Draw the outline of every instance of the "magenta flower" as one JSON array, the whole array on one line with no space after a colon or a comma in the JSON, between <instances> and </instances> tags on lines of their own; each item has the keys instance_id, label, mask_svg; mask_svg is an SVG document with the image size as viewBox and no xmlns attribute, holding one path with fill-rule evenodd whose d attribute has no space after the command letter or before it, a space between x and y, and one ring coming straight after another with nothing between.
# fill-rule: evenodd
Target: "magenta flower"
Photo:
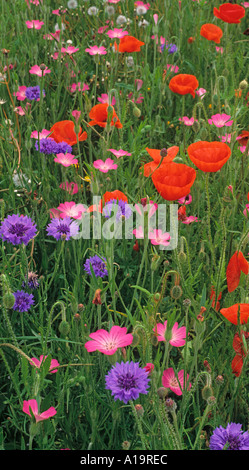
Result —
<instances>
[{"instance_id":1,"label":"magenta flower","mask_svg":"<svg viewBox=\"0 0 249 470\"><path fill-rule=\"evenodd\" d=\"M42 421L54 416L57 412L54 407L51 407L47 410L39 414L37 401L34 399L32 399L28 401L24 400L23 405L23 409L22 411L32 417L31 412L31 410L35 418L36 422Z\"/></svg>"},{"instance_id":2,"label":"magenta flower","mask_svg":"<svg viewBox=\"0 0 249 470\"><path fill-rule=\"evenodd\" d=\"M96 55L103 55L107 54L106 48L103 46L98 47L97 45L93 45L95 46L90 46L90 47L85 49L85 51L89 53L91 56Z\"/></svg>"},{"instance_id":3,"label":"magenta flower","mask_svg":"<svg viewBox=\"0 0 249 470\"><path fill-rule=\"evenodd\" d=\"M196 120L196 123L198 121L193 118L195 117L188 118L187 116L183 116L182 118L179 118L179 121L183 122L186 126L192 126Z\"/></svg>"},{"instance_id":4,"label":"magenta flower","mask_svg":"<svg viewBox=\"0 0 249 470\"><path fill-rule=\"evenodd\" d=\"M127 334L127 328L125 327L122 328L118 326L113 326L109 332L103 329L101 329L94 333L92 333L88 336L92 339L84 344L88 352L98 351L104 354L108 355L112 355L116 352L118 348L122 348L131 344L133 340L132 334Z\"/></svg>"},{"instance_id":5,"label":"magenta flower","mask_svg":"<svg viewBox=\"0 0 249 470\"><path fill-rule=\"evenodd\" d=\"M41 66L35 65L34 66L33 65L29 71L30 74L33 74L38 76L41 77L46 74L47 74L51 73L51 69L50 71L46 65L46 67L43 71L40 67Z\"/></svg>"},{"instance_id":6,"label":"magenta flower","mask_svg":"<svg viewBox=\"0 0 249 470\"><path fill-rule=\"evenodd\" d=\"M31 358L32 361L31 364L33 367L35 363L35 366L38 368L40 368L44 362L47 357L42 355L41 354L40 359L35 358ZM59 370L55 368L60 365L59 362L55 359L51 359L51 361L49 371L51 373L55 373Z\"/></svg>"},{"instance_id":7,"label":"magenta flower","mask_svg":"<svg viewBox=\"0 0 249 470\"><path fill-rule=\"evenodd\" d=\"M107 158L106 161L99 159L93 162L93 167L104 173L106 173L110 170L116 170L118 167L117 163L116 165L112 159L108 158Z\"/></svg>"},{"instance_id":8,"label":"magenta flower","mask_svg":"<svg viewBox=\"0 0 249 470\"><path fill-rule=\"evenodd\" d=\"M32 20L30 21L26 21L26 25L28 28L29 29L37 29L37 30L41 29L41 28L44 24L44 22L37 20Z\"/></svg>"},{"instance_id":9,"label":"magenta flower","mask_svg":"<svg viewBox=\"0 0 249 470\"><path fill-rule=\"evenodd\" d=\"M210 117L212 118L207 120L209 124L213 124L217 127L222 128L220 127L228 126L232 125L233 121L234 120L230 120L231 116L224 113L220 114L216 114Z\"/></svg>"},{"instance_id":10,"label":"magenta flower","mask_svg":"<svg viewBox=\"0 0 249 470\"><path fill-rule=\"evenodd\" d=\"M154 203L151 199L149 202L149 206L147 203L147 198L142 198L141 200L142 212L139 204L135 204L135 208L138 213L140 216L144 216L144 212L148 212L148 218L152 217L152 216L156 211L158 207L158 204Z\"/></svg>"},{"instance_id":11,"label":"magenta flower","mask_svg":"<svg viewBox=\"0 0 249 470\"><path fill-rule=\"evenodd\" d=\"M222 54L223 54L224 50L224 48L222 47L216 46L216 51Z\"/></svg>"},{"instance_id":12,"label":"magenta flower","mask_svg":"<svg viewBox=\"0 0 249 470\"><path fill-rule=\"evenodd\" d=\"M28 87L24 86L19 86L18 91L13 93L14 97L15 95L16 97L19 101L24 101L26 98L26 88Z\"/></svg>"},{"instance_id":13,"label":"magenta flower","mask_svg":"<svg viewBox=\"0 0 249 470\"><path fill-rule=\"evenodd\" d=\"M60 30L56 30L56 32L54 33L49 33L44 35L43 38L44 39L50 40L54 40L55 39L58 43L60 39Z\"/></svg>"},{"instance_id":14,"label":"magenta flower","mask_svg":"<svg viewBox=\"0 0 249 470\"><path fill-rule=\"evenodd\" d=\"M114 149L106 149L111 152L118 158L119 158L123 156L131 156L131 153L128 152L123 150L123 149L116 150Z\"/></svg>"},{"instance_id":15,"label":"magenta flower","mask_svg":"<svg viewBox=\"0 0 249 470\"><path fill-rule=\"evenodd\" d=\"M66 154L60 153L59 154L58 153L54 159L54 161L61 164L65 167L68 167L74 164L74 165L78 164L78 160L74 158L76 157L75 156L69 153Z\"/></svg>"},{"instance_id":16,"label":"magenta flower","mask_svg":"<svg viewBox=\"0 0 249 470\"><path fill-rule=\"evenodd\" d=\"M186 327L179 327L178 329L178 321L177 323L176 321L171 330L171 337L169 341L169 343L173 346L178 347L183 346L185 345L186 337ZM167 329L167 320L163 323L165 324L158 323L154 329L153 327L153 331L158 335L157 338L159 342L164 341L166 341L165 336Z\"/></svg>"},{"instance_id":17,"label":"magenta flower","mask_svg":"<svg viewBox=\"0 0 249 470\"><path fill-rule=\"evenodd\" d=\"M176 201L180 204L188 205L189 204L192 202L192 198L191 194L188 195L183 197L177 200L179 201Z\"/></svg>"},{"instance_id":18,"label":"magenta flower","mask_svg":"<svg viewBox=\"0 0 249 470\"><path fill-rule=\"evenodd\" d=\"M113 105L111 106L115 106L116 102L116 100L114 96L113 97L111 103L110 102L110 100L108 94L101 94L101 97L98 98L98 101L101 103L106 103Z\"/></svg>"},{"instance_id":19,"label":"magenta flower","mask_svg":"<svg viewBox=\"0 0 249 470\"><path fill-rule=\"evenodd\" d=\"M62 47L61 50L62 53L66 53L70 55L71 55L76 52L79 51L79 48L77 48L73 46L69 46L66 48Z\"/></svg>"},{"instance_id":20,"label":"magenta flower","mask_svg":"<svg viewBox=\"0 0 249 470\"><path fill-rule=\"evenodd\" d=\"M178 378L176 378L173 368L169 368L163 372L162 381L162 385L166 388L168 388L174 392L178 396L182 395L182 390L186 388L186 385L190 374L186 374L185 381L185 386L184 383L184 370L179 371L178 376ZM191 387L191 383L189 383L188 387L188 391Z\"/></svg>"},{"instance_id":21,"label":"magenta flower","mask_svg":"<svg viewBox=\"0 0 249 470\"><path fill-rule=\"evenodd\" d=\"M231 134L227 134L227 133L223 136L217 136L222 140L220 141L230 143L231 141Z\"/></svg>"},{"instance_id":22,"label":"magenta flower","mask_svg":"<svg viewBox=\"0 0 249 470\"><path fill-rule=\"evenodd\" d=\"M202 88L200 88L196 90L196 94L202 99L203 99L206 93L206 89Z\"/></svg>"},{"instance_id":23,"label":"magenta flower","mask_svg":"<svg viewBox=\"0 0 249 470\"><path fill-rule=\"evenodd\" d=\"M81 92L87 91L89 90L89 86L85 83L77 82L79 83L73 83L69 88L70 92L73 93L77 91L83 91Z\"/></svg>"},{"instance_id":24,"label":"magenta flower","mask_svg":"<svg viewBox=\"0 0 249 470\"><path fill-rule=\"evenodd\" d=\"M170 243L170 234L166 232L167 233L163 233L161 229L154 229L153 231L148 234L150 240L153 245L161 245L168 246Z\"/></svg>"},{"instance_id":25,"label":"magenta flower","mask_svg":"<svg viewBox=\"0 0 249 470\"><path fill-rule=\"evenodd\" d=\"M46 129L42 129L42 131L38 133L38 131L32 131L31 136L29 137L37 139L39 138L41 141L41 139L45 139L50 133L51 135L51 131L50 131Z\"/></svg>"},{"instance_id":26,"label":"magenta flower","mask_svg":"<svg viewBox=\"0 0 249 470\"><path fill-rule=\"evenodd\" d=\"M110 30L105 34L107 34L109 38L118 38L120 39L127 35L128 35L128 31L123 31L122 27L121 29L117 28L112 29L114 30Z\"/></svg>"},{"instance_id":27,"label":"magenta flower","mask_svg":"<svg viewBox=\"0 0 249 470\"><path fill-rule=\"evenodd\" d=\"M136 239L143 239L144 237L144 233L142 225L141 227L140 225L138 229L134 229L133 232L134 236L135 234Z\"/></svg>"},{"instance_id":28,"label":"magenta flower","mask_svg":"<svg viewBox=\"0 0 249 470\"><path fill-rule=\"evenodd\" d=\"M61 203L57 208L60 212L60 218L65 219L63 218L70 217L76 219L80 219L83 212L85 212L87 210L84 205L85 204L76 204L76 203L72 201L70 202Z\"/></svg>"},{"instance_id":29,"label":"magenta flower","mask_svg":"<svg viewBox=\"0 0 249 470\"><path fill-rule=\"evenodd\" d=\"M71 194L73 195L74 194L78 193L78 187L77 183L73 182L69 183L68 182L64 183L64 182L59 185L59 187L64 190L65 190Z\"/></svg>"},{"instance_id":30,"label":"magenta flower","mask_svg":"<svg viewBox=\"0 0 249 470\"><path fill-rule=\"evenodd\" d=\"M76 124L77 124L79 120L81 115L81 111L77 110L73 110L72 112L72 116L75 118Z\"/></svg>"},{"instance_id":31,"label":"magenta flower","mask_svg":"<svg viewBox=\"0 0 249 470\"><path fill-rule=\"evenodd\" d=\"M167 64L166 67L168 71L170 69L171 72L178 73L179 69L179 67L177 65Z\"/></svg>"}]
</instances>

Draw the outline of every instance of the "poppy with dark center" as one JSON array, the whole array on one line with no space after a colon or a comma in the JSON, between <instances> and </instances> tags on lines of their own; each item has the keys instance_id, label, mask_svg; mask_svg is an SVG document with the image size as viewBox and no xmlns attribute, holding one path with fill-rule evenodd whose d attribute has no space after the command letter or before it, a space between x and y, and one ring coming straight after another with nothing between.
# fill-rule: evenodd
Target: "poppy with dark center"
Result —
<instances>
[{"instance_id":1,"label":"poppy with dark center","mask_svg":"<svg viewBox=\"0 0 249 470\"><path fill-rule=\"evenodd\" d=\"M180 163L171 162L169 163L163 164L157 169L153 173L151 177L154 184L159 194L166 200L171 201L180 199L180 198L188 195L196 177L196 173L195 169L188 166Z\"/></svg>"},{"instance_id":2,"label":"poppy with dark center","mask_svg":"<svg viewBox=\"0 0 249 470\"><path fill-rule=\"evenodd\" d=\"M223 34L223 32L221 28L213 24L207 23L202 25L200 31L200 35L210 41L213 41L218 44L220 43L220 39L222 38Z\"/></svg>"},{"instance_id":3,"label":"poppy with dark center","mask_svg":"<svg viewBox=\"0 0 249 470\"><path fill-rule=\"evenodd\" d=\"M249 271L249 265L242 252L240 251L236 251L229 261L226 271L226 275L227 281L228 292L232 292L238 287L240 280L241 272L242 272L247 275Z\"/></svg>"},{"instance_id":4,"label":"poppy with dark center","mask_svg":"<svg viewBox=\"0 0 249 470\"><path fill-rule=\"evenodd\" d=\"M88 124L89 126L93 126L97 125L103 128L105 128L107 125L108 118L110 117L110 124L111 126L115 126L117 128L121 128L123 127L117 115L115 110L112 105L110 105L107 103L101 103L96 105L90 110L89 116L91 120Z\"/></svg>"},{"instance_id":5,"label":"poppy with dark center","mask_svg":"<svg viewBox=\"0 0 249 470\"><path fill-rule=\"evenodd\" d=\"M249 316L249 304L247 303L238 303L229 307L220 309L220 312L228 321L235 325L238 325L238 318L240 324L246 324L248 320Z\"/></svg>"},{"instance_id":6,"label":"poppy with dark center","mask_svg":"<svg viewBox=\"0 0 249 470\"><path fill-rule=\"evenodd\" d=\"M195 97L195 90L199 87L199 83L197 79L194 75L188 74L180 74L176 75L170 80L169 85L170 90L175 93L182 95L191 94L194 99Z\"/></svg>"},{"instance_id":7,"label":"poppy with dark center","mask_svg":"<svg viewBox=\"0 0 249 470\"><path fill-rule=\"evenodd\" d=\"M118 46L116 42L114 44L115 49L119 51L118 52L122 53L126 52L130 53L135 52L139 52L142 45L143 46L145 43L132 36L127 35L120 39Z\"/></svg>"},{"instance_id":8,"label":"poppy with dark center","mask_svg":"<svg viewBox=\"0 0 249 470\"><path fill-rule=\"evenodd\" d=\"M231 155L231 149L226 143L218 141L211 142L203 141L199 141L192 144L190 144L187 150L190 159L201 171L206 172L216 172L221 169L223 165L227 162Z\"/></svg>"},{"instance_id":9,"label":"poppy with dark center","mask_svg":"<svg viewBox=\"0 0 249 470\"><path fill-rule=\"evenodd\" d=\"M249 338L249 332L247 332L243 330L241 330L240 334L237 332L235 333L233 341L233 348L236 353L236 354L233 359L231 364L232 368L233 374L238 377L242 374L241 373L243 365L243 360L246 356L247 354L245 351L244 346L243 335L246 342Z\"/></svg>"},{"instance_id":10,"label":"poppy with dark center","mask_svg":"<svg viewBox=\"0 0 249 470\"><path fill-rule=\"evenodd\" d=\"M238 136L236 139L239 143L240 145L245 146L246 146L249 138L249 131L243 130Z\"/></svg>"},{"instance_id":11,"label":"poppy with dark center","mask_svg":"<svg viewBox=\"0 0 249 470\"><path fill-rule=\"evenodd\" d=\"M176 156L179 150L179 146L173 146L166 149L162 149L162 150L146 148L146 150L149 154L153 161L145 164L144 167L144 175L145 177L149 177L154 172L161 162L161 164L172 162L173 160Z\"/></svg>"},{"instance_id":12,"label":"poppy with dark center","mask_svg":"<svg viewBox=\"0 0 249 470\"><path fill-rule=\"evenodd\" d=\"M49 136L52 138L58 143L61 142L65 142L71 146L77 144L77 137L75 131L75 125L73 121L67 120L63 120L65 121L60 121L56 123L51 127L50 132L52 132L53 133ZM80 126L78 134L78 138L79 142L84 141L87 139L87 135L86 131L82 132L82 128Z\"/></svg>"},{"instance_id":13,"label":"poppy with dark center","mask_svg":"<svg viewBox=\"0 0 249 470\"><path fill-rule=\"evenodd\" d=\"M245 15L245 8L240 5L227 3L225 3L221 5L220 6L218 10L215 6L213 9L213 14L218 18L227 23L238 23L242 22L240 21Z\"/></svg>"}]
</instances>

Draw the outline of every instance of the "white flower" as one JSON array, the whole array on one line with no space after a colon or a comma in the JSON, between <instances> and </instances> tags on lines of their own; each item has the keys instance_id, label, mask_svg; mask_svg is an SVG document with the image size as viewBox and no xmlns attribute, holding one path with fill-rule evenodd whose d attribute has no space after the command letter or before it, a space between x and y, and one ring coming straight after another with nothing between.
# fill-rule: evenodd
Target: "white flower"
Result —
<instances>
[{"instance_id":1,"label":"white flower","mask_svg":"<svg viewBox=\"0 0 249 470\"><path fill-rule=\"evenodd\" d=\"M71 9L77 8L78 4L77 0L69 0L67 4L67 6L70 10Z\"/></svg>"},{"instance_id":2,"label":"white flower","mask_svg":"<svg viewBox=\"0 0 249 470\"><path fill-rule=\"evenodd\" d=\"M126 61L127 67L133 67L134 65L134 60L132 56L128 56L127 58L126 56Z\"/></svg>"},{"instance_id":3,"label":"white flower","mask_svg":"<svg viewBox=\"0 0 249 470\"><path fill-rule=\"evenodd\" d=\"M99 10L97 7L93 6L88 9L88 14L91 16L96 16Z\"/></svg>"},{"instance_id":4,"label":"white flower","mask_svg":"<svg viewBox=\"0 0 249 470\"><path fill-rule=\"evenodd\" d=\"M146 7L142 5L141 5L137 7L136 12L138 15L143 15L147 13L147 11L148 11Z\"/></svg>"},{"instance_id":5,"label":"white flower","mask_svg":"<svg viewBox=\"0 0 249 470\"><path fill-rule=\"evenodd\" d=\"M118 25L125 24L127 22L127 18L123 15L119 15L116 20L116 22Z\"/></svg>"}]
</instances>

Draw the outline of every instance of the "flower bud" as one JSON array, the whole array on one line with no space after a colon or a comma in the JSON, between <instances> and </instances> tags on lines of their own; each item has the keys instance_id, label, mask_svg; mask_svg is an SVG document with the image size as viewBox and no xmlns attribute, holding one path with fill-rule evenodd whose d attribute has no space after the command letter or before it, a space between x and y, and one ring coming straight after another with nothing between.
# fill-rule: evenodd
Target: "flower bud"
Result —
<instances>
[{"instance_id":1,"label":"flower bud","mask_svg":"<svg viewBox=\"0 0 249 470\"><path fill-rule=\"evenodd\" d=\"M200 129L200 125L198 121L195 120L192 127L195 133L196 132L197 133Z\"/></svg>"},{"instance_id":2,"label":"flower bud","mask_svg":"<svg viewBox=\"0 0 249 470\"><path fill-rule=\"evenodd\" d=\"M5 293L3 296L2 301L3 299L3 304L5 308L9 309L13 308L13 307L15 303L15 297L12 293L8 292L10 293Z\"/></svg>"},{"instance_id":3,"label":"flower bud","mask_svg":"<svg viewBox=\"0 0 249 470\"><path fill-rule=\"evenodd\" d=\"M212 395L213 397L213 391L212 387L211 387L207 385L202 389L202 398L207 401L208 401L208 400Z\"/></svg>"},{"instance_id":4,"label":"flower bud","mask_svg":"<svg viewBox=\"0 0 249 470\"><path fill-rule=\"evenodd\" d=\"M173 412L176 410L177 406L176 402L172 399L171 398L167 398L165 401L165 405L167 410Z\"/></svg>"},{"instance_id":5,"label":"flower bud","mask_svg":"<svg viewBox=\"0 0 249 470\"><path fill-rule=\"evenodd\" d=\"M218 375L215 380L215 382L219 385L223 384L224 380L223 376L222 375Z\"/></svg>"},{"instance_id":6,"label":"flower bud","mask_svg":"<svg viewBox=\"0 0 249 470\"><path fill-rule=\"evenodd\" d=\"M122 444L122 448L125 450L129 450L130 446L130 442L128 441L124 441Z\"/></svg>"},{"instance_id":7,"label":"flower bud","mask_svg":"<svg viewBox=\"0 0 249 470\"><path fill-rule=\"evenodd\" d=\"M242 90L247 89L248 85L248 82L246 80L242 80L239 85L239 88Z\"/></svg>"},{"instance_id":8,"label":"flower bud","mask_svg":"<svg viewBox=\"0 0 249 470\"><path fill-rule=\"evenodd\" d=\"M134 107L133 110L133 115L138 118L141 116L141 111L138 107Z\"/></svg>"},{"instance_id":9,"label":"flower bud","mask_svg":"<svg viewBox=\"0 0 249 470\"><path fill-rule=\"evenodd\" d=\"M167 149L166 148L162 148L164 149L161 149L160 154L161 157L166 157L168 152L167 153Z\"/></svg>"},{"instance_id":10,"label":"flower bud","mask_svg":"<svg viewBox=\"0 0 249 470\"><path fill-rule=\"evenodd\" d=\"M160 399L165 399L168 394L168 389L164 387L159 387L157 391L157 393Z\"/></svg>"},{"instance_id":11,"label":"flower bud","mask_svg":"<svg viewBox=\"0 0 249 470\"><path fill-rule=\"evenodd\" d=\"M101 289L97 289L95 292L94 298L92 302L92 303L96 305L100 305L102 304L101 297Z\"/></svg>"},{"instance_id":12,"label":"flower bud","mask_svg":"<svg viewBox=\"0 0 249 470\"><path fill-rule=\"evenodd\" d=\"M62 321L61 322L59 326L59 330L62 335L65 336L69 333L70 329L70 326L68 322L64 320Z\"/></svg>"},{"instance_id":13,"label":"flower bud","mask_svg":"<svg viewBox=\"0 0 249 470\"><path fill-rule=\"evenodd\" d=\"M142 405L141 404L137 404L135 405L135 409L136 411L138 416L142 417L144 413L144 409Z\"/></svg>"},{"instance_id":14,"label":"flower bud","mask_svg":"<svg viewBox=\"0 0 249 470\"><path fill-rule=\"evenodd\" d=\"M170 291L170 294L172 298L176 300L180 298L181 297L183 292L182 293L182 289L179 285L175 285L175 287L174 285Z\"/></svg>"}]
</instances>

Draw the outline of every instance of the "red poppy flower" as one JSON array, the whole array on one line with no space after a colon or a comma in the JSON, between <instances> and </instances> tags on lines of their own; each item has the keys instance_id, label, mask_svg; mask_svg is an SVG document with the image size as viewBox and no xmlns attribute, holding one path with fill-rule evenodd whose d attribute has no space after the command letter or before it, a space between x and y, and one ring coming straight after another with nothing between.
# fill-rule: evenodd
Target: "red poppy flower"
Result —
<instances>
[{"instance_id":1,"label":"red poppy flower","mask_svg":"<svg viewBox=\"0 0 249 470\"><path fill-rule=\"evenodd\" d=\"M229 146L225 143L219 141L209 142L203 141L199 141L189 145L187 150L190 159L201 171L208 172L215 172L221 169L222 167L231 156L231 150Z\"/></svg>"},{"instance_id":2,"label":"red poppy flower","mask_svg":"<svg viewBox=\"0 0 249 470\"><path fill-rule=\"evenodd\" d=\"M218 298L216 303L215 292L214 286L212 286L211 289L210 299L212 300L212 306L217 312L220 308L220 304L219 300L220 300L222 296L222 292L219 293Z\"/></svg>"},{"instance_id":3,"label":"red poppy flower","mask_svg":"<svg viewBox=\"0 0 249 470\"><path fill-rule=\"evenodd\" d=\"M240 251L236 251L229 261L226 271L226 275L227 281L228 292L232 292L238 287L240 280L241 271L245 274L247 275L249 271L249 265L242 252Z\"/></svg>"},{"instance_id":4,"label":"red poppy flower","mask_svg":"<svg viewBox=\"0 0 249 470\"><path fill-rule=\"evenodd\" d=\"M169 83L169 87L172 92L177 93L181 95L191 94L194 99L195 95L195 89L197 89L199 85L199 83L197 79L194 75L186 74L180 74L176 75L171 79Z\"/></svg>"},{"instance_id":5,"label":"red poppy flower","mask_svg":"<svg viewBox=\"0 0 249 470\"><path fill-rule=\"evenodd\" d=\"M245 15L245 9L241 5L226 3L225 3L218 8L214 7L213 12L214 16L215 16L223 21L227 23L240 23L241 17L242 19Z\"/></svg>"},{"instance_id":6,"label":"red poppy flower","mask_svg":"<svg viewBox=\"0 0 249 470\"><path fill-rule=\"evenodd\" d=\"M218 44L220 43L220 40L223 35L223 32L221 28L213 24L207 23L208 24L203 24L200 30L200 35L208 40L213 41Z\"/></svg>"},{"instance_id":7,"label":"red poppy flower","mask_svg":"<svg viewBox=\"0 0 249 470\"><path fill-rule=\"evenodd\" d=\"M165 200L172 201L188 195L196 177L196 173L195 169L183 164L173 162L162 165L152 173L152 180L156 188L159 193Z\"/></svg>"},{"instance_id":8,"label":"red poppy flower","mask_svg":"<svg viewBox=\"0 0 249 470\"><path fill-rule=\"evenodd\" d=\"M142 45L143 46L145 43L132 36L127 35L120 39L119 45L117 45L116 41L114 44L116 50L121 53L127 52L130 53L135 52L139 52Z\"/></svg>"},{"instance_id":9,"label":"red poppy flower","mask_svg":"<svg viewBox=\"0 0 249 470\"><path fill-rule=\"evenodd\" d=\"M165 149L162 150L146 148L147 151L153 160L154 161L145 164L144 167L144 176L147 177L151 176L151 175L155 170L158 166L161 160L162 160L162 164L168 163L173 161L173 160L176 156L179 150L179 146L173 146L167 149L166 148L167 155L162 158L162 154L164 150Z\"/></svg>"},{"instance_id":10,"label":"red poppy flower","mask_svg":"<svg viewBox=\"0 0 249 470\"><path fill-rule=\"evenodd\" d=\"M248 303L244 303L238 304L239 303L235 304L230 307L221 309L220 312L228 321L235 325L239 324L238 323L238 310L239 312L240 324L246 324L248 320L249 316L249 305Z\"/></svg>"},{"instance_id":11,"label":"red poppy flower","mask_svg":"<svg viewBox=\"0 0 249 470\"><path fill-rule=\"evenodd\" d=\"M243 335L246 341L249 337L249 333L245 331L241 330L240 336L238 332L235 333L233 341L233 349L235 350L236 354L232 361L232 370L235 376L240 376L243 365L243 359L246 355L244 348L243 339L242 337Z\"/></svg>"},{"instance_id":12,"label":"red poppy flower","mask_svg":"<svg viewBox=\"0 0 249 470\"><path fill-rule=\"evenodd\" d=\"M63 120L65 121L60 121L56 123L51 127L50 132L52 132L53 133L49 136L52 138L58 143L61 142L65 142L71 146L77 144L77 137L74 129L75 125L73 121L67 120ZM85 141L87 138L87 134L84 130L83 134L81 126L79 129L78 136L78 140L81 141Z\"/></svg>"},{"instance_id":13,"label":"red poppy flower","mask_svg":"<svg viewBox=\"0 0 249 470\"><path fill-rule=\"evenodd\" d=\"M108 118L108 112L112 112L111 126L115 126L117 128L121 128L123 127L113 107L107 103L102 103L95 105L91 110L89 114L89 118L93 120L88 123L88 125L93 126L97 125L104 128L106 127Z\"/></svg>"},{"instance_id":14,"label":"red poppy flower","mask_svg":"<svg viewBox=\"0 0 249 470\"><path fill-rule=\"evenodd\" d=\"M243 130L239 136L238 136L236 140L238 141L240 145L245 146L246 146L249 138L249 131L247 131Z\"/></svg>"}]
</instances>

